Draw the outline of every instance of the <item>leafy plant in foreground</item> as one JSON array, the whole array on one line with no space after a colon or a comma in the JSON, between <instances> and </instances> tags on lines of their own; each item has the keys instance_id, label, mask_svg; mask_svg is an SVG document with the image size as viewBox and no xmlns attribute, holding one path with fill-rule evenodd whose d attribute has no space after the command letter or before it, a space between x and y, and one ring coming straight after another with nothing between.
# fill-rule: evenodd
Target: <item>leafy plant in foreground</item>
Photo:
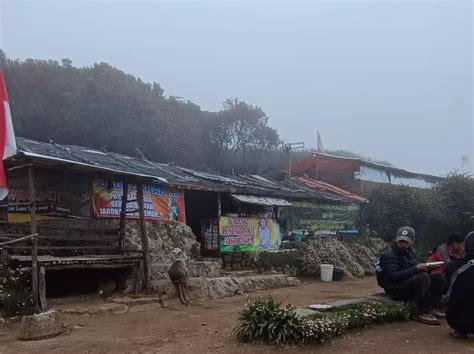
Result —
<instances>
[{"instance_id":1,"label":"leafy plant in foreground","mask_svg":"<svg viewBox=\"0 0 474 354\"><path fill-rule=\"evenodd\" d=\"M253 341L254 342L264 342L280 344L287 343L301 343L303 339L302 326L302 320L296 315L295 308L290 305L282 308L280 303L269 297L267 298L261 298L248 302L246 307L240 313L239 320L239 324L234 330L234 334L238 340L245 342Z\"/></svg>"}]
</instances>

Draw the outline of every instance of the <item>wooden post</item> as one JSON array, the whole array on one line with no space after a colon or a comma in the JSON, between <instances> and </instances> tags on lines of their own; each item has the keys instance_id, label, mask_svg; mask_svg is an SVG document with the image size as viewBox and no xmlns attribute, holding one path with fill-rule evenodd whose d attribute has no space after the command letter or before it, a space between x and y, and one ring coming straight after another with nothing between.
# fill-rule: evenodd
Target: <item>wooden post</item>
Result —
<instances>
[{"instance_id":1,"label":"wooden post","mask_svg":"<svg viewBox=\"0 0 474 354\"><path fill-rule=\"evenodd\" d=\"M2 248L1 253L1 260L3 265L6 266L8 265L8 249L4 248Z\"/></svg>"},{"instance_id":2,"label":"wooden post","mask_svg":"<svg viewBox=\"0 0 474 354\"><path fill-rule=\"evenodd\" d=\"M219 256L221 252L220 251L220 221L222 214L222 196L220 192L218 192L217 199L218 214L217 217L217 230L218 228L217 237L217 242L218 246L217 253ZM215 236L212 232L213 236L212 241L212 243ZM213 228L213 224L212 226L211 224L211 228ZM212 220L211 223L212 224Z\"/></svg>"},{"instance_id":3,"label":"wooden post","mask_svg":"<svg viewBox=\"0 0 474 354\"><path fill-rule=\"evenodd\" d=\"M40 307L41 311L46 311L47 309L46 287L46 270L44 266L40 266L39 277L39 297Z\"/></svg>"},{"instance_id":4,"label":"wooden post","mask_svg":"<svg viewBox=\"0 0 474 354\"><path fill-rule=\"evenodd\" d=\"M144 274L143 260L140 260L139 263L138 267L138 271L135 288L135 293L137 296L140 292L143 286L143 272Z\"/></svg>"},{"instance_id":5,"label":"wooden post","mask_svg":"<svg viewBox=\"0 0 474 354\"><path fill-rule=\"evenodd\" d=\"M32 247L31 251L32 267L32 291L34 303L35 310L38 311L39 288L38 287L38 269L37 238L35 235L32 239ZM34 171L33 166L29 166L28 169L29 184L30 200L30 211L31 221L30 225L31 229L31 234L37 234L36 208L36 195L35 186Z\"/></svg>"},{"instance_id":6,"label":"wooden post","mask_svg":"<svg viewBox=\"0 0 474 354\"><path fill-rule=\"evenodd\" d=\"M120 241L119 243L120 251L123 251L125 247L125 226L127 210L128 190L128 183L123 181L122 185L122 189L123 189L121 205L120 222Z\"/></svg>"},{"instance_id":7,"label":"wooden post","mask_svg":"<svg viewBox=\"0 0 474 354\"><path fill-rule=\"evenodd\" d=\"M141 181L137 186L137 195L139 210L139 220L141 237L143 257L143 281L146 292L149 290L149 250L148 239L146 230L144 210L144 195L143 191L144 187Z\"/></svg>"}]
</instances>

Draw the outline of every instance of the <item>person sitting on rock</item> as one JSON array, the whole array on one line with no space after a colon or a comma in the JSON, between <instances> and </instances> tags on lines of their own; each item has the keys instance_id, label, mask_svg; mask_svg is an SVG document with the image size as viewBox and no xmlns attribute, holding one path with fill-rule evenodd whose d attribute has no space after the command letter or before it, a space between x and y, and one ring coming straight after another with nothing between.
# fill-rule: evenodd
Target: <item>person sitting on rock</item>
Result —
<instances>
[{"instance_id":1,"label":"person sitting on rock","mask_svg":"<svg viewBox=\"0 0 474 354\"><path fill-rule=\"evenodd\" d=\"M474 243L474 231L466 235L464 246L466 255L464 260L450 263L447 268L448 276L450 280L450 287L445 297L446 309L446 318L451 330L450 334L456 339L467 338L467 334L474 334Z\"/></svg>"},{"instance_id":2,"label":"person sitting on rock","mask_svg":"<svg viewBox=\"0 0 474 354\"><path fill-rule=\"evenodd\" d=\"M415 230L410 227L406 226L401 228L397 231L396 238L390 249L380 258L381 269L382 269L378 278L379 285L383 287L386 293L393 299L399 301L415 301L417 308L417 313L415 319L422 323L433 325L439 324L437 317L442 317L443 315L440 311L436 310L441 306L441 298L445 291L447 286L445 279L440 275L430 275L428 272L428 266L424 263L418 263L412 247L415 241Z\"/></svg>"},{"instance_id":3,"label":"person sitting on rock","mask_svg":"<svg viewBox=\"0 0 474 354\"><path fill-rule=\"evenodd\" d=\"M438 267L434 268L431 272L431 274L442 274L443 276L447 276L447 267L451 262L460 260L464 258L464 236L460 233L454 233L449 235L448 239L446 243L436 248L436 249L430 256L426 262L444 262L444 264Z\"/></svg>"}]
</instances>

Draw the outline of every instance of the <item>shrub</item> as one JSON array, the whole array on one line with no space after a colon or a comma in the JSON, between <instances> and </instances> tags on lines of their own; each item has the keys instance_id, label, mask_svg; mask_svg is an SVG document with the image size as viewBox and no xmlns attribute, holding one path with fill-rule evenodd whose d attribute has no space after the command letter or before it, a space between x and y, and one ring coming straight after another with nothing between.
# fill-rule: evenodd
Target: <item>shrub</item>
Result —
<instances>
[{"instance_id":1,"label":"shrub","mask_svg":"<svg viewBox=\"0 0 474 354\"><path fill-rule=\"evenodd\" d=\"M3 293L2 298L1 305L3 309L3 315L6 317L11 317L23 315L29 315L34 313L34 306L33 297L31 291L31 272L20 268L17 269L4 267L0 271L0 285Z\"/></svg>"},{"instance_id":2,"label":"shrub","mask_svg":"<svg viewBox=\"0 0 474 354\"><path fill-rule=\"evenodd\" d=\"M245 342L264 342L280 344L291 343L301 343L303 339L303 332L302 321L297 315L294 307L290 306L282 307L280 303L275 301L270 297L266 298L261 298L248 302L246 307L240 313L239 320L239 324L234 330L234 334L238 340Z\"/></svg>"},{"instance_id":3,"label":"shrub","mask_svg":"<svg viewBox=\"0 0 474 354\"><path fill-rule=\"evenodd\" d=\"M471 217L474 213L474 178L465 174L454 173L449 175L431 189L422 189L399 185L383 184L371 191L368 196L370 203L364 204L361 209L361 225L369 224L370 229L376 232L387 241L392 241L398 227L409 225L417 231L418 247L425 251L445 242L448 235L453 232L467 233L473 227Z\"/></svg>"},{"instance_id":4,"label":"shrub","mask_svg":"<svg viewBox=\"0 0 474 354\"><path fill-rule=\"evenodd\" d=\"M288 343L323 342L346 333L349 329L364 327L374 324L396 321L405 321L410 319L414 312L414 307L406 303L388 301L352 304L340 307L324 313L319 313L301 318L297 316L294 308L289 305L281 309L281 305L270 298L258 300L248 303L247 308L240 313L239 324L234 331L238 340L243 341L263 342L283 344Z\"/></svg>"},{"instance_id":5,"label":"shrub","mask_svg":"<svg viewBox=\"0 0 474 354\"><path fill-rule=\"evenodd\" d=\"M21 288L14 289L9 289L6 293L3 299L3 313L5 317L10 317L26 315L31 315L35 313L34 303L32 293L29 289Z\"/></svg>"}]
</instances>

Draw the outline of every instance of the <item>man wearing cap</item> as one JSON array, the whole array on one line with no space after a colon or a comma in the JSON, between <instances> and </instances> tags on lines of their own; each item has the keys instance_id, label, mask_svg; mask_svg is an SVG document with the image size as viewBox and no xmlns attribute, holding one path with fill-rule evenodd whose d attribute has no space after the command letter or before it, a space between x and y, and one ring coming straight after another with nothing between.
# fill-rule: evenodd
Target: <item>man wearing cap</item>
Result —
<instances>
[{"instance_id":1,"label":"man wearing cap","mask_svg":"<svg viewBox=\"0 0 474 354\"><path fill-rule=\"evenodd\" d=\"M465 239L464 246L466 255L464 260L450 263L447 268L448 276L451 282L451 284L445 299L446 303L446 318L451 329L450 333L455 339L467 338L467 334L474 334L474 232L470 232Z\"/></svg>"},{"instance_id":2,"label":"man wearing cap","mask_svg":"<svg viewBox=\"0 0 474 354\"><path fill-rule=\"evenodd\" d=\"M415 230L410 227L406 226L401 228L397 231L396 238L390 249L381 257L381 265L382 269L381 284L387 294L393 299L399 301L415 301L417 308L417 312L416 319L422 323L435 325L439 324L438 317L443 317L442 313L436 309L440 307L441 302L441 298L447 287L446 282L441 275L430 275L428 272L428 266L423 263L418 263L412 248L415 241Z\"/></svg>"}]
</instances>

